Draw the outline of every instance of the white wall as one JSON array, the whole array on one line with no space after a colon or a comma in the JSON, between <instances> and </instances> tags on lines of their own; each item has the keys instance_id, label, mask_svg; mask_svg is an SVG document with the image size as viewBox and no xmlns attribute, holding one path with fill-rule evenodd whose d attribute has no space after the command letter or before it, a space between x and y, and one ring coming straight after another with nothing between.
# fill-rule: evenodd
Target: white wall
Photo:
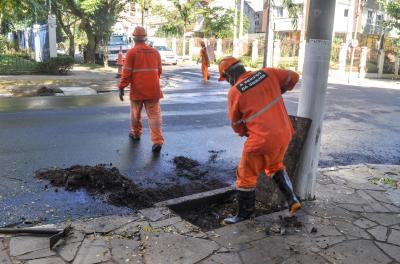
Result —
<instances>
[{"instance_id":1,"label":"white wall","mask_svg":"<svg viewBox=\"0 0 400 264\"><path fill-rule=\"evenodd\" d=\"M334 32L339 33L346 33L347 31L348 23L351 23L350 15L351 16L353 15L351 11L351 1L345 0L346 1L341 0L343 1L336 1L335 13L334 22ZM348 13L346 18L344 13L347 8L347 13Z\"/></svg>"}]
</instances>

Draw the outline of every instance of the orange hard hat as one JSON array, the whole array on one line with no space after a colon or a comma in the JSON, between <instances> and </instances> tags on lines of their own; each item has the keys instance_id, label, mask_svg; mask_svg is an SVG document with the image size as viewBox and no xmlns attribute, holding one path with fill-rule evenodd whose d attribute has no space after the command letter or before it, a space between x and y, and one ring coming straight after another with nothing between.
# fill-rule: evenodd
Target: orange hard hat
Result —
<instances>
[{"instance_id":1,"label":"orange hard hat","mask_svg":"<svg viewBox=\"0 0 400 264\"><path fill-rule=\"evenodd\" d=\"M140 40L145 40L147 36L146 30L142 27L141 26L137 26L134 30L133 35L135 39Z\"/></svg>"},{"instance_id":2,"label":"orange hard hat","mask_svg":"<svg viewBox=\"0 0 400 264\"><path fill-rule=\"evenodd\" d=\"M227 56L220 61L219 66L219 72L220 76L218 80L218 81L222 81L226 80L225 75L226 71L229 70L230 67L240 62L239 60L232 56Z\"/></svg>"}]
</instances>

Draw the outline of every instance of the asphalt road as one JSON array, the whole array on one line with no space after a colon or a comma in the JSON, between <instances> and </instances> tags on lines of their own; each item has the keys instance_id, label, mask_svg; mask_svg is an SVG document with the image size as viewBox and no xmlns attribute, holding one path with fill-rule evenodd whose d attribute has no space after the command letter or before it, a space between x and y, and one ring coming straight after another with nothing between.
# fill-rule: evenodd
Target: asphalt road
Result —
<instances>
[{"instance_id":1,"label":"asphalt road","mask_svg":"<svg viewBox=\"0 0 400 264\"><path fill-rule=\"evenodd\" d=\"M209 169L209 178L215 177L228 183L233 182L235 166L240 158L243 139L233 134L227 121L226 96L229 85L216 82L217 72L211 73L211 82L207 85L201 84L201 73L199 67L165 67L164 78L170 83L164 90L165 98L162 102L163 124L165 143L161 156L152 156L148 129L145 121L143 138L138 144L129 141L129 104L125 101L121 104L116 93L77 97L71 96L16 98L0 99L0 180L0 226L25 221L35 221L52 222L77 217L121 213L129 213L130 209L112 206L89 196L83 191L70 193L52 188L45 189L46 182L39 182L33 178L35 171L52 167L66 167L77 164L92 165L102 163L115 165L125 175L137 183L147 187L163 186L185 182L175 179L173 157L181 155L197 160ZM400 164L400 89L385 89L377 87L363 87L330 84L328 90L321 150L320 167L364 163ZM296 115L300 85L284 96L289 113ZM221 151L217 158L211 162L211 151Z\"/></svg>"}]
</instances>

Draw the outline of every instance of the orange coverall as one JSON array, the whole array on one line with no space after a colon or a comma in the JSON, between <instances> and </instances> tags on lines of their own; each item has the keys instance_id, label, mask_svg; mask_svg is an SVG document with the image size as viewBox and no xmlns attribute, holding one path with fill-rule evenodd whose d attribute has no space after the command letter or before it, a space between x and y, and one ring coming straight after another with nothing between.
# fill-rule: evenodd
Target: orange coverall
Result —
<instances>
[{"instance_id":1,"label":"orange coverall","mask_svg":"<svg viewBox=\"0 0 400 264\"><path fill-rule=\"evenodd\" d=\"M231 88L228 95L228 104L229 118L231 122L233 130L241 136L246 136L248 137L244 145L241 160L236 172L237 176L236 185L238 189L252 189L256 187L257 179L258 175L264 170L267 176L271 176L276 172L285 168L283 162L284 156L294 132L281 95L281 88L287 90L291 90L299 80L299 75L295 72L272 68L265 68L256 72L247 72L240 76L239 80Z\"/></svg>"},{"instance_id":2,"label":"orange coverall","mask_svg":"<svg viewBox=\"0 0 400 264\"><path fill-rule=\"evenodd\" d=\"M209 76L208 67L210 67L209 57L208 56L207 52L206 47L202 47L200 52L201 58L202 68L201 66L203 78L204 81L208 81L209 80Z\"/></svg>"},{"instance_id":3,"label":"orange coverall","mask_svg":"<svg viewBox=\"0 0 400 264\"><path fill-rule=\"evenodd\" d=\"M131 118L131 134L140 136L142 132L141 112L144 105L148 118L148 124L150 128L152 144L163 144L164 140L162 134L162 121L159 100L164 97L160 87L160 76L162 72L161 59L160 55L156 49L148 46L144 43L137 43L134 47L127 52L121 79L119 85L119 89L123 89L130 84Z\"/></svg>"}]
</instances>

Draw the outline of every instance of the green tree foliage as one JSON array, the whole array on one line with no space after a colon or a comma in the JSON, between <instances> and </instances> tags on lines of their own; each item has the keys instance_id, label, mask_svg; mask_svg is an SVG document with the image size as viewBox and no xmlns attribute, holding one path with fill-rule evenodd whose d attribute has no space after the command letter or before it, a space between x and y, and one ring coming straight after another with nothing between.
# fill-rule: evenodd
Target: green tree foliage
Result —
<instances>
[{"instance_id":1,"label":"green tree foliage","mask_svg":"<svg viewBox=\"0 0 400 264\"><path fill-rule=\"evenodd\" d=\"M226 38L233 38L233 29L232 25L234 24L234 10L229 9L225 9L217 7L211 8L206 6L202 8L200 14L203 16L204 20L202 31L207 37ZM249 27L249 20L245 15L244 18L243 25L245 33ZM238 12L238 21L240 17L240 12ZM239 22L236 29L239 31Z\"/></svg>"},{"instance_id":2,"label":"green tree foliage","mask_svg":"<svg viewBox=\"0 0 400 264\"><path fill-rule=\"evenodd\" d=\"M46 4L46 0L0 0L0 35L11 31L23 29L25 27L30 26L35 22L42 23L46 20L48 11L48 7Z\"/></svg>"},{"instance_id":3,"label":"green tree foliage","mask_svg":"<svg viewBox=\"0 0 400 264\"><path fill-rule=\"evenodd\" d=\"M87 41L85 52L85 62L90 63L95 63L95 53L101 43L106 49L107 45L107 42L112 32L112 27L116 22L127 1L117 0L60 0L56 2L63 10L63 15L67 15L69 14L79 19L79 28L86 33Z\"/></svg>"},{"instance_id":4,"label":"green tree foliage","mask_svg":"<svg viewBox=\"0 0 400 264\"><path fill-rule=\"evenodd\" d=\"M131 2L135 4L139 4L141 12L141 22L142 26L144 25L144 21L145 13L149 11L149 10L152 6L152 0L131 0Z\"/></svg>"},{"instance_id":5,"label":"green tree foliage","mask_svg":"<svg viewBox=\"0 0 400 264\"><path fill-rule=\"evenodd\" d=\"M388 31L389 30L396 29L399 33L400 31L400 0L391 0L387 1L381 0L379 2L386 12L387 16L388 15L384 22L384 25ZM397 46L397 50L400 51L400 36L398 33L398 38L393 43Z\"/></svg>"},{"instance_id":6,"label":"green tree foliage","mask_svg":"<svg viewBox=\"0 0 400 264\"><path fill-rule=\"evenodd\" d=\"M389 16L386 22L386 24L390 27L395 28L400 31L400 0L391 0L384 4L384 7L386 11L388 16Z\"/></svg>"},{"instance_id":7,"label":"green tree foliage","mask_svg":"<svg viewBox=\"0 0 400 264\"><path fill-rule=\"evenodd\" d=\"M180 3L183 1L177 0L168 0L171 1L176 10L175 21L177 22L178 26L182 27L183 34L184 34L192 27L196 20L200 6L200 0L187 0L186 2Z\"/></svg>"},{"instance_id":8,"label":"green tree foliage","mask_svg":"<svg viewBox=\"0 0 400 264\"><path fill-rule=\"evenodd\" d=\"M293 29L296 30L298 26L298 21L301 10L302 11L299 4L294 3L293 0L282 0L282 6L288 11L288 15L291 20L292 26Z\"/></svg>"},{"instance_id":9,"label":"green tree foliage","mask_svg":"<svg viewBox=\"0 0 400 264\"><path fill-rule=\"evenodd\" d=\"M168 10L164 8L158 7L153 10L154 13L166 17L167 23L163 26L162 26L157 35L170 35L178 34L183 36L183 55L187 54L186 53L186 34L193 26L197 18L198 18L199 12L202 7L201 0L188 0L184 2L177 0L168 0L173 6L173 10ZM177 27L174 31L173 27Z\"/></svg>"},{"instance_id":10,"label":"green tree foliage","mask_svg":"<svg viewBox=\"0 0 400 264\"><path fill-rule=\"evenodd\" d=\"M176 21L176 13L174 12L170 12L162 5L156 5L152 7L152 13L158 15L162 16L165 20L165 21L157 31L156 34L157 37L179 37L183 36L183 22L180 20Z\"/></svg>"},{"instance_id":11,"label":"green tree foliage","mask_svg":"<svg viewBox=\"0 0 400 264\"><path fill-rule=\"evenodd\" d=\"M57 17L57 21L70 41L70 55L74 54L74 27L78 27L85 32L87 39L85 61L92 63L95 61L95 52L101 43L106 43L110 36L112 27L116 22L127 1L128 0L52 0L52 10ZM48 10L48 0L0 0L0 33L5 33L12 30L17 30L27 26L31 26L35 22L42 23L46 21Z\"/></svg>"},{"instance_id":12,"label":"green tree foliage","mask_svg":"<svg viewBox=\"0 0 400 264\"><path fill-rule=\"evenodd\" d=\"M178 18L177 13L170 10L166 10L164 6L160 5L153 6L153 13L164 17L166 21L157 31L156 35L160 37L166 37L175 36L173 37L183 36L184 32L191 30L194 24L199 17L203 17L204 19L202 31L206 37L227 38L232 38L233 34L233 29L234 11L229 9L225 9L218 7L211 8L208 6L199 5L199 1L193 1L190 5L181 7ZM249 19L244 15L244 29L246 32L249 27ZM179 1L175 1L174 7L176 12L179 10ZM238 12L238 20L240 16L240 12ZM185 28L185 20L186 22L186 31ZM192 13L188 11L192 9ZM239 24L237 26L239 29Z\"/></svg>"}]
</instances>

